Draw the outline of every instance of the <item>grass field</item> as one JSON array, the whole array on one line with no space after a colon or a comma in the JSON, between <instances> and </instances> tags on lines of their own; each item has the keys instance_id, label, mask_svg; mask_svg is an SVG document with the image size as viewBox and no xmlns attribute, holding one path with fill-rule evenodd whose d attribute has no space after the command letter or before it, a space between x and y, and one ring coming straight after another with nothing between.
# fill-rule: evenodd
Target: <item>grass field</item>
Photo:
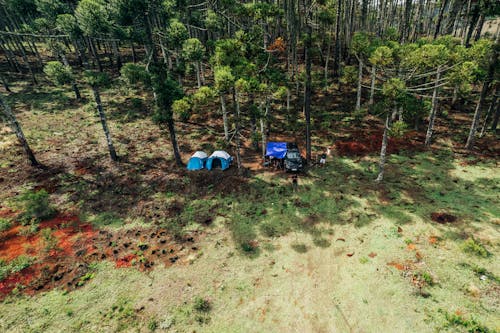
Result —
<instances>
[{"instance_id":1,"label":"grass field","mask_svg":"<svg viewBox=\"0 0 500 333\"><path fill-rule=\"evenodd\" d=\"M66 94L45 96L42 90L35 98L11 99L20 111L19 118L40 160L51 167L46 171L31 172L18 152L13 136L4 129L0 138L2 209L23 210L16 197L27 190L46 189L59 213L70 214L75 221L88 224L89 236L105 231L114 237L100 253L106 253L122 237L138 248L133 254L138 260L117 269L116 257L85 259L85 271L77 276L78 286L70 289L51 280L50 287L29 294L20 284L0 301L0 331L11 332L325 332L496 332L500 330L500 264L500 177L498 159L478 156L466 157L458 153L443 138L434 151L402 151L389 157L385 180L381 185L374 182L377 171L376 154L350 157L330 156L325 168L313 168L299 178L298 190L294 191L286 174L255 169L248 178L237 177L234 172L190 173L173 169L167 141L143 114L125 111L134 103L121 96L109 104L111 126L122 162L114 166L108 161L98 121L85 106L74 105ZM157 245L143 235L160 228L177 238L176 249L178 259L163 264L145 254ZM181 149L186 155L197 147L193 142L193 131L179 125ZM67 237L73 241L86 237L56 225L54 237ZM4 218L5 230L19 227L15 215ZM43 264L41 254L34 253L34 266ZM110 99L117 90L103 92L103 100ZM135 238L126 233L131 230L142 235Z\"/></svg>"}]
</instances>

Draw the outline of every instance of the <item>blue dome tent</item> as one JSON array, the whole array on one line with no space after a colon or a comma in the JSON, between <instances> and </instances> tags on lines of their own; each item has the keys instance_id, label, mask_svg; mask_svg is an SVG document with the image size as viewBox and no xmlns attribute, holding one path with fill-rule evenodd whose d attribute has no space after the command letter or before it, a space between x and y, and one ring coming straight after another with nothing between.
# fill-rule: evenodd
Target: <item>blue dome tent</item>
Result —
<instances>
[{"instance_id":1,"label":"blue dome tent","mask_svg":"<svg viewBox=\"0 0 500 333\"><path fill-rule=\"evenodd\" d=\"M188 170L200 170L204 168L207 160L208 155L205 152L201 151L196 151L191 157L188 162L187 167Z\"/></svg>"},{"instance_id":2,"label":"blue dome tent","mask_svg":"<svg viewBox=\"0 0 500 333\"><path fill-rule=\"evenodd\" d=\"M233 159L227 152L223 151L216 151L207 159L206 166L207 170L210 170L218 166L223 170L224 170L228 169Z\"/></svg>"}]
</instances>

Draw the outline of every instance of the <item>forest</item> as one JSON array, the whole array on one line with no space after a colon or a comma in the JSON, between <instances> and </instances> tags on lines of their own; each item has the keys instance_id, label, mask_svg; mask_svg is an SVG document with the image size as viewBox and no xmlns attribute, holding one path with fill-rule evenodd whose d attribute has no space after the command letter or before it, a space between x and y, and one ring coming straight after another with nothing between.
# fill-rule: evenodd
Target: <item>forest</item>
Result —
<instances>
[{"instance_id":1,"label":"forest","mask_svg":"<svg viewBox=\"0 0 500 333\"><path fill-rule=\"evenodd\" d=\"M499 97L500 4L492 0L162 0L0 0L0 309L0 332L499 332L500 266L500 184ZM269 142L298 146L301 170L291 172L269 159ZM196 156L209 157L199 170L191 171L191 160ZM228 170L210 160L227 154Z\"/></svg>"}]
</instances>

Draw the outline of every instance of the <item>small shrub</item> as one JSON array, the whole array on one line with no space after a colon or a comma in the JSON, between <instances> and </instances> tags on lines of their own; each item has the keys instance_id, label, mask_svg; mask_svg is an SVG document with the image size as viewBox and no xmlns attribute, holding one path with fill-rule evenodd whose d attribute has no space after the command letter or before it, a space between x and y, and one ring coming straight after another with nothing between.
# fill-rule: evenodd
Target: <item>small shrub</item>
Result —
<instances>
[{"instance_id":1,"label":"small shrub","mask_svg":"<svg viewBox=\"0 0 500 333\"><path fill-rule=\"evenodd\" d=\"M57 238L53 235L53 230L49 228L45 228L41 230L41 235L43 240L44 246L44 251L48 253L49 252L54 249L56 249L58 242Z\"/></svg>"},{"instance_id":2,"label":"small shrub","mask_svg":"<svg viewBox=\"0 0 500 333\"><path fill-rule=\"evenodd\" d=\"M453 326L461 326L467 329L467 332L474 333L491 333L495 331L477 322L474 318L466 319L461 316L457 314L451 314L447 312L444 312L447 323L446 327Z\"/></svg>"},{"instance_id":3,"label":"small shrub","mask_svg":"<svg viewBox=\"0 0 500 333\"><path fill-rule=\"evenodd\" d=\"M211 309L211 305L209 300L208 299L198 296L194 298L193 305L193 309L199 312L209 312Z\"/></svg>"},{"instance_id":4,"label":"small shrub","mask_svg":"<svg viewBox=\"0 0 500 333\"><path fill-rule=\"evenodd\" d=\"M112 226L119 226L123 224L123 220L113 212L105 212L96 216L92 223L95 227Z\"/></svg>"},{"instance_id":5,"label":"small shrub","mask_svg":"<svg viewBox=\"0 0 500 333\"><path fill-rule=\"evenodd\" d=\"M478 241L473 238L469 238L464 242L462 246L462 250L467 253L475 254L476 255L485 258L491 255L489 251Z\"/></svg>"},{"instance_id":6,"label":"small shrub","mask_svg":"<svg viewBox=\"0 0 500 333\"><path fill-rule=\"evenodd\" d=\"M284 235L289 232L290 228L282 219L278 219L276 218L265 222L260 225L260 229L263 234L268 237L278 237Z\"/></svg>"},{"instance_id":7,"label":"small shrub","mask_svg":"<svg viewBox=\"0 0 500 333\"><path fill-rule=\"evenodd\" d=\"M11 274L19 272L30 266L34 262L34 258L29 257L21 255L13 260L9 263L3 260L0 260L0 281L1 281Z\"/></svg>"},{"instance_id":8,"label":"small shrub","mask_svg":"<svg viewBox=\"0 0 500 333\"><path fill-rule=\"evenodd\" d=\"M255 240L256 236L253 226L251 224L250 220L240 215L235 217L231 226L232 228L232 232L234 241L238 244L244 252L255 252L257 248L257 244Z\"/></svg>"},{"instance_id":9,"label":"small shrub","mask_svg":"<svg viewBox=\"0 0 500 333\"><path fill-rule=\"evenodd\" d=\"M38 224L33 221L28 225L26 225L21 228L18 233L18 235L28 237L33 235L37 233L38 231Z\"/></svg>"},{"instance_id":10,"label":"small shrub","mask_svg":"<svg viewBox=\"0 0 500 333\"><path fill-rule=\"evenodd\" d=\"M301 243L295 243L291 245L292 249L299 253L306 253L308 250L307 246L305 244Z\"/></svg>"},{"instance_id":11,"label":"small shrub","mask_svg":"<svg viewBox=\"0 0 500 333\"><path fill-rule=\"evenodd\" d=\"M153 332L158 328L158 324L156 320L153 318L154 319L150 319L147 326L148 326L148 329L152 332Z\"/></svg>"},{"instance_id":12,"label":"small shrub","mask_svg":"<svg viewBox=\"0 0 500 333\"><path fill-rule=\"evenodd\" d=\"M12 227L12 222L4 218L0 218L0 232L6 231Z\"/></svg>"},{"instance_id":13,"label":"small shrub","mask_svg":"<svg viewBox=\"0 0 500 333\"><path fill-rule=\"evenodd\" d=\"M35 192L28 191L21 195L19 199L22 203L24 211L21 215L21 222L25 225L32 222L40 222L44 220L52 218L56 214L56 210L50 205L49 200L49 195L44 189L39 191Z\"/></svg>"}]
</instances>

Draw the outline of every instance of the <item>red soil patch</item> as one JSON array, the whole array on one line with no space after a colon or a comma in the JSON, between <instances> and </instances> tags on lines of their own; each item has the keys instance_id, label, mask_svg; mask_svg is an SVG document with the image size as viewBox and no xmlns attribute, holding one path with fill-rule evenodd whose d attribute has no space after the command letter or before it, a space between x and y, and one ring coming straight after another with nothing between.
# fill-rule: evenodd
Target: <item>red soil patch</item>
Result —
<instances>
[{"instance_id":1,"label":"red soil patch","mask_svg":"<svg viewBox=\"0 0 500 333\"><path fill-rule=\"evenodd\" d=\"M0 259L10 261L23 254L28 255L32 255L39 251L39 236L35 235L31 236L23 236L18 234L22 230L22 226L13 226L12 228L2 233L0 239Z\"/></svg>"},{"instance_id":2,"label":"red soil patch","mask_svg":"<svg viewBox=\"0 0 500 333\"><path fill-rule=\"evenodd\" d=\"M435 212L431 214L431 216L432 220L438 223L443 224L448 223L452 223L456 221L457 219L457 217L447 213L443 213Z\"/></svg>"},{"instance_id":3,"label":"red soil patch","mask_svg":"<svg viewBox=\"0 0 500 333\"><path fill-rule=\"evenodd\" d=\"M402 271L403 270L407 270L408 268L408 267L404 265L393 261L394 262L390 262L386 264L389 266L391 266L397 269Z\"/></svg>"},{"instance_id":4,"label":"red soil patch","mask_svg":"<svg viewBox=\"0 0 500 333\"><path fill-rule=\"evenodd\" d=\"M436 244L439 240L437 236L429 236L428 240L430 244Z\"/></svg>"},{"instance_id":5,"label":"red soil patch","mask_svg":"<svg viewBox=\"0 0 500 333\"><path fill-rule=\"evenodd\" d=\"M411 243L407 245L407 250L414 251L412 250L416 250L416 248L415 244Z\"/></svg>"},{"instance_id":6,"label":"red soil patch","mask_svg":"<svg viewBox=\"0 0 500 333\"><path fill-rule=\"evenodd\" d=\"M372 153L377 153L380 151L382 139L382 132L379 132L368 135L362 132L358 132L351 135L351 140L342 141L338 141L334 144L339 156L355 156L364 155ZM413 132L409 132L401 138L388 138L387 154L396 153L402 150L416 150L423 149L421 142L422 142L422 133Z\"/></svg>"},{"instance_id":7,"label":"red soil patch","mask_svg":"<svg viewBox=\"0 0 500 333\"><path fill-rule=\"evenodd\" d=\"M10 293L16 286L21 285L25 286L32 282L35 277L36 273L32 265L31 267L28 267L21 271L13 274L9 276L0 282L0 300L2 297L2 295L6 295Z\"/></svg>"},{"instance_id":8,"label":"red soil patch","mask_svg":"<svg viewBox=\"0 0 500 333\"><path fill-rule=\"evenodd\" d=\"M116 262L116 267L120 267L118 268L125 267L131 267L132 265L132 261L136 259L137 259L137 255L133 254L129 254L121 258L119 258Z\"/></svg>"},{"instance_id":9,"label":"red soil patch","mask_svg":"<svg viewBox=\"0 0 500 333\"><path fill-rule=\"evenodd\" d=\"M21 255L25 255L36 258L34 264L20 272L13 273L0 282L0 300L10 293L17 285L23 285L22 292L28 294L32 294L59 286L69 290L76 288L81 285L80 278L89 271L88 265L93 262L101 260L111 260L115 262L117 267L127 267L134 266L142 270L150 269L157 263L162 263L168 267L192 251L196 251L198 247L186 245L195 242L196 232L179 241L173 239L166 230L162 229L149 230L145 229L132 229L113 232L93 229L91 225L79 221L78 217L70 215L59 215L53 219L39 223L39 232L30 236L23 236L18 234L22 227L17 225L0 235L0 258L9 262ZM53 249L45 249L46 243L40 232L46 228L50 228L53 236L57 241ZM141 259L138 258L137 251L141 251Z\"/></svg>"}]
</instances>

